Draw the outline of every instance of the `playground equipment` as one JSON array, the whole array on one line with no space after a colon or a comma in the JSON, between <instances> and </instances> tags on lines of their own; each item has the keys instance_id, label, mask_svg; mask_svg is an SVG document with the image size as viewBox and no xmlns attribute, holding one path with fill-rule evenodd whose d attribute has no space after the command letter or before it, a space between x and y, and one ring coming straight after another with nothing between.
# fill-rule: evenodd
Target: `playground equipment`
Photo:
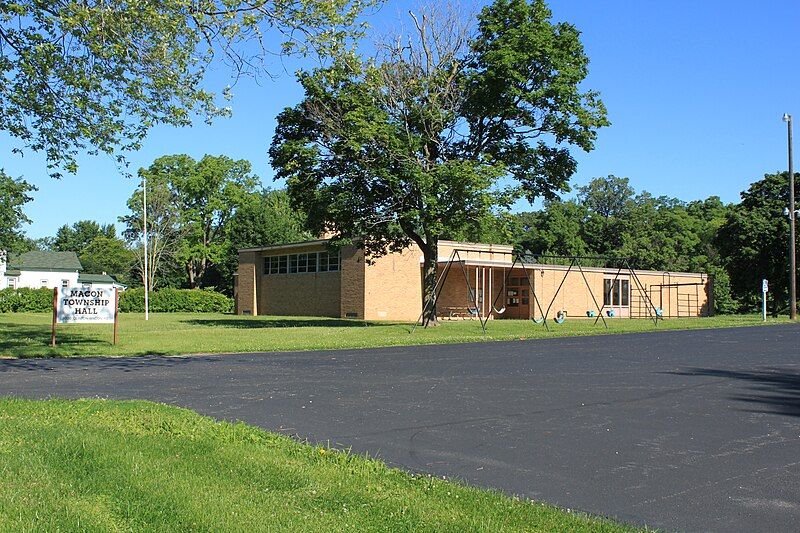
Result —
<instances>
[{"instance_id":1,"label":"playground equipment","mask_svg":"<svg viewBox=\"0 0 800 533\"><path fill-rule=\"evenodd\" d=\"M494 265L504 268L501 288L492 299L488 312L484 302L487 284L485 277L481 282L477 269L475 273L476 289L472 286L462 254L474 253L473 250L454 248L437 281L433 296L423 309L411 332L421 323L426 326L430 318L429 310L436 309L436 305L454 264L458 264L466 285L468 302L467 314L480 320L483 333L492 314L499 315L506 313L508 302L516 303L517 299L527 299L529 314L528 319L537 324L541 324L549 331L548 317L569 275L575 270L580 274L595 308L587 311L587 317L594 318L595 326L600 320L607 329L606 315L610 318L617 315L612 305L607 305L605 301L600 305L583 268L582 261L601 262L616 265L616 273L610 281L610 287L616 287L621 274L625 272L624 288L631 282L639 299L638 313L650 319L657 325L659 319L663 319L663 311L654 305L646 289L627 259L599 256L565 256L534 254L517 251L491 251L493 255L510 256L511 264ZM551 266L555 264L566 268L558 286L545 309L536 292L535 277L530 270L538 265ZM567 311L562 309L551 320L560 325L567 319ZM523 276L515 275L515 284L510 284L509 280L516 268ZM488 287L490 292L492 274L490 270ZM503 305L498 307L498 301L503 297Z\"/></svg>"}]
</instances>

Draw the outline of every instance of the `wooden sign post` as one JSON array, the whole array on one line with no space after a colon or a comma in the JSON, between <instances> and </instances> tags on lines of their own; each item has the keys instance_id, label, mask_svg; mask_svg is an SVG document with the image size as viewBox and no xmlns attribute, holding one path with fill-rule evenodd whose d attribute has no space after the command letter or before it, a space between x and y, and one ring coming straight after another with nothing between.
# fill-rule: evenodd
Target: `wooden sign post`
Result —
<instances>
[{"instance_id":1,"label":"wooden sign post","mask_svg":"<svg viewBox=\"0 0 800 533\"><path fill-rule=\"evenodd\" d=\"M56 325L57 319L58 297L58 289L54 287L53 292L53 309L52 318L51 341L51 347L56 347Z\"/></svg>"},{"instance_id":2,"label":"wooden sign post","mask_svg":"<svg viewBox=\"0 0 800 533\"><path fill-rule=\"evenodd\" d=\"M116 345L118 340L118 329L119 299L118 288L115 287L114 291L115 295L114 312L113 337L113 344Z\"/></svg>"}]
</instances>

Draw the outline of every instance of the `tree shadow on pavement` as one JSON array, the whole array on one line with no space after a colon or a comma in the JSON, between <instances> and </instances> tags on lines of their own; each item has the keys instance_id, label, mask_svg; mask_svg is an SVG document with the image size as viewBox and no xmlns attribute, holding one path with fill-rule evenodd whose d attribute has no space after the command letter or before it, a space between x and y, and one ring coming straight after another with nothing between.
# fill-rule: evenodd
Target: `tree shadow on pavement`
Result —
<instances>
[{"instance_id":1,"label":"tree shadow on pavement","mask_svg":"<svg viewBox=\"0 0 800 533\"><path fill-rule=\"evenodd\" d=\"M681 371L669 372L669 374L685 376L703 376L729 379L742 381L748 383L747 392L730 396L730 399L750 404L750 409L740 409L744 411L800 417L800 371L777 367L764 367L753 370L729 370L702 368L691 368Z\"/></svg>"},{"instance_id":2,"label":"tree shadow on pavement","mask_svg":"<svg viewBox=\"0 0 800 533\"><path fill-rule=\"evenodd\" d=\"M372 326L382 326L399 325L402 323L396 322L374 322L359 320L337 319L313 319L315 318L301 319L294 318L286 319L262 319L258 318L242 319L203 319L200 318L183 320L182 322L198 326L234 328L243 329L272 328L311 327L356 327L360 328Z\"/></svg>"},{"instance_id":3,"label":"tree shadow on pavement","mask_svg":"<svg viewBox=\"0 0 800 533\"><path fill-rule=\"evenodd\" d=\"M24 371L39 372L51 372L63 369L72 371L76 370L99 371L114 369L124 372L132 372L157 368L165 368L178 366L196 362L213 362L222 360L222 356L180 356L143 355L130 357L104 357L100 356L55 358L0 359L0 373Z\"/></svg>"}]
</instances>

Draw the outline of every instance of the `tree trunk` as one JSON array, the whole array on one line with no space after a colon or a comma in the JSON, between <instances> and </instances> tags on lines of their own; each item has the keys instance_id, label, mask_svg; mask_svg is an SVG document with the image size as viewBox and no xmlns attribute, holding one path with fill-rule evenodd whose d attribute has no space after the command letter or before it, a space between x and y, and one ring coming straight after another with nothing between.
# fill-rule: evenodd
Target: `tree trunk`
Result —
<instances>
[{"instance_id":1,"label":"tree trunk","mask_svg":"<svg viewBox=\"0 0 800 533\"><path fill-rule=\"evenodd\" d=\"M195 270L190 259L186 266L186 270L188 281L189 288L192 289L196 288L195 283Z\"/></svg>"},{"instance_id":2,"label":"tree trunk","mask_svg":"<svg viewBox=\"0 0 800 533\"><path fill-rule=\"evenodd\" d=\"M438 240L433 240L422 247L423 254L423 311L422 324L426 327L439 325L436 310L436 287L438 279Z\"/></svg>"}]
</instances>

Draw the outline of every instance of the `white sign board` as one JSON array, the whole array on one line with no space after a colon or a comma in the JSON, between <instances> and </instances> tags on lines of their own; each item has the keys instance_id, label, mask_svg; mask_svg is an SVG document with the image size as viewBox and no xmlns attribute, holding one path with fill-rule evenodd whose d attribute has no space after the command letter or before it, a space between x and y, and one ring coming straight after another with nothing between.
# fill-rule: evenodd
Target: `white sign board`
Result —
<instances>
[{"instance_id":1,"label":"white sign board","mask_svg":"<svg viewBox=\"0 0 800 533\"><path fill-rule=\"evenodd\" d=\"M768 287L768 281L767 279L763 279L762 282L762 291L763 293L767 293L769 292Z\"/></svg>"},{"instance_id":2,"label":"white sign board","mask_svg":"<svg viewBox=\"0 0 800 533\"><path fill-rule=\"evenodd\" d=\"M57 308L57 323L115 323L115 289L103 288L68 287L59 289Z\"/></svg>"}]
</instances>

